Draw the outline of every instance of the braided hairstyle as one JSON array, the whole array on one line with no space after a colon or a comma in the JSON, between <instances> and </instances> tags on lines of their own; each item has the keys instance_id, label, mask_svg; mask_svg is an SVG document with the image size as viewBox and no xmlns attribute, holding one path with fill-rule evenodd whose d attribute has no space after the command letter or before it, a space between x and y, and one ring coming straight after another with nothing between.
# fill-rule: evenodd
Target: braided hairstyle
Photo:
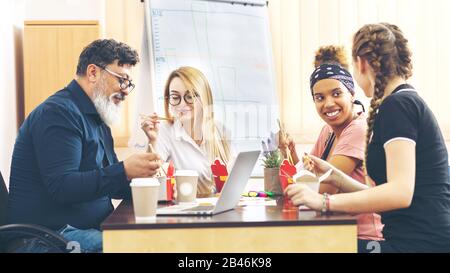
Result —
<instances>
[{"instance_id":1,"label":"braided hairstyle","mask_svg":"<svg viewBox=\"0 0 450 273\"><path fill-rule=\"evenodd\" d=\"M318 49L315 54L314 67L318 67L323 64L334 64L339 65L347 70L349 70L349 65L347 56L345 50L343 46L337 46L332 45L328 46L323 46Z\"/></svg>"},{"instance_id":2,"label":"braided hairstyle","mask_svg":"<svg viewBox=\"0 0 450 273\"><path fill-rule=\"evenodd\" d=\"M366 166L368 151L368 146L372 136L375 119L384 96L385 89L389 82L394 77L399 76L405 79L405 80L412 76L412 69L411 52L408 47L408 41L404 36L402 32L397 26L386 23L381 23L377 24L369 24L362 27L354 36L352 54L354 61L359 57L367 61L375 73L375 79L374 94L370 103L370 108L367 120L366 148L365 153L364 167L367 175L367 170Z\"/></svg>"}]
</instances>

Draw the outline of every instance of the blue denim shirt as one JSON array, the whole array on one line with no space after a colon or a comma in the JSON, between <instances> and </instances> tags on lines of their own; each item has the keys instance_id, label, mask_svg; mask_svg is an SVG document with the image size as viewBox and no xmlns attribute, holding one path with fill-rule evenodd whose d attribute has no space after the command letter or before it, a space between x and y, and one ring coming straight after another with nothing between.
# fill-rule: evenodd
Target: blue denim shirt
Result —
<instances>
[{"instance_id":1,"label":"blue denim shirt","mask_svg":"<svg viewBox=\"0 0 450 273\"><path fill-rule=\"evenodd\" d=\"M114 146L110 128L102 121L91 100L74 79L67 87L54 94L41 104L26 118L19 131L14 148L11 167L10 188L8 207L8 223L26 223L43 225L52 229L59 229L68 224L77 228L99 228L100 223L114 210L110 198L129 198L131 193L124 169L123 162L119 162L113 148Z\"/></svg>"}]
</instances>

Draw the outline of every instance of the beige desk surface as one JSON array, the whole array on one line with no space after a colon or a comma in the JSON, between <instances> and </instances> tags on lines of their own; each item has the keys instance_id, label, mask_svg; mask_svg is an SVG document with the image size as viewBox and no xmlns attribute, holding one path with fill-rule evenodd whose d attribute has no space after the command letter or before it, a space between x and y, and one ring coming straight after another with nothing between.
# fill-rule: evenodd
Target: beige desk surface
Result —
<instances>
[{"instance_id":1,"label":"beige desk surface","mask_svg":"<svg viewBox=\"0 0 450 273\"><path fill-rule=\"evenodd\" d=\"M313 211L301 211L287 207L281 196L277 201L277 206L253 206L237 207L233 210L212 216L158 216L154 223L148 223L144 224L135 222L132 201L124 200L111 215L102 223L104 252L357 252L357 232L356 217L340 214L322 215Z\"/></svg>"}]
</instances>

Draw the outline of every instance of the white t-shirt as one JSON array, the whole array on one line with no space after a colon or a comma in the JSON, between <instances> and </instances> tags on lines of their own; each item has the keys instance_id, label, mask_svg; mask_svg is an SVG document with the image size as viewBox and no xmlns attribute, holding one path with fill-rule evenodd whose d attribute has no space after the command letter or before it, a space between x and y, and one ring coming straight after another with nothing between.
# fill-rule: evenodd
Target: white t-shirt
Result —
<instances>
[{"instance_id":1,"label":"white t-shirt","mask_svg":"<svg viewBox=\"0 0 450 273\"><path fill-rule=\"evenodd\" d=\"M167 161L172 160L176 170L196 170L199 174L199 178L197 190L197 194L201 196L209 195L215 192L215 184L212 176L211 167L212 162L210 162L205 145L205 140L199 147L185 130L180 122L177 120L172 124L165 122L160 122L159 131L155 149L163 161Z\"/></svg>"}]
</instances>

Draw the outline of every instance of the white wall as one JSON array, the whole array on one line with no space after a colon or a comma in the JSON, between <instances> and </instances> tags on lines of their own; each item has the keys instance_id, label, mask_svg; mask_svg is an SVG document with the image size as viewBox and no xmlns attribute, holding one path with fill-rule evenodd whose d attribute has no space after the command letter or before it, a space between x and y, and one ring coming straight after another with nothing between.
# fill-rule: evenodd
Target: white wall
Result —
<instances>
[{"instance_id":1,"label":"white wall","mask_svg":"<svg viewBox=\"0 0 450 273\"><path fill-rule=\"evenodd\" d=\"M4 0L1 2L0 17L0 35L1 39L0 48L0 170L8 185L9 180L11 157L14 144L18 129L17 123L19 107L17 97L23 84L21 74L21 58L22 54L21 39L21 32L25 20L99 20L100 26L104 26L105 18L105 0ZM104 28L101 28L101 33L104 33Z\"/></svg>"},{"instance_id":2,"label":"white wall","mask_svg":"<svg viewBox=\"0 0 450 273\"><path fill-rule=\"evenodd\" d=\"M23 19L24 11L23 6L24 0L7 0L2 2L2 9L0 9L0 35L1 39L0 48L0 134L0 170L8 186L9 178L11 158L13 147L17 133L17 82L16 71L17 67L16 62L16 56L21 54L15 48L15 35L16 37L15 28L20 25Z\"/></svg>"},{"instance_id":3,"label":"white wall","mask_svg":"<svg viewBox=\"0 0 450 273\"><path fill-rule=\"evenodd\" d=\"M410 82L414 85L433 111L447 140L450 141L450 93L447 89L446 81L450 74L450 38L448 26L450 25L450 0L435 0L431 1L415 0L269 0L269 8L277 75L277 80L281 103L280 107L282 117L290 134L300 143L309 143L315 141L323 123L317 114L310 94L309 81L310 74L313 70L314 53L321 45L338 44L346 46L350 56L350 51L353 34L363 25L369 23L387 22L397 24L404 32L409 41L413 55L414 75ZM361 90L357 90L357 98L368 102Z\"/></svg>"},{"instance_id":4,"label":"white wall","mask_svg":"<svg viewBox=\"0 0 450 273\"><path fill-rule=\"evenodd\" d=\"M104 0L25 0L25 20L96 20L103 21L104 15Z\"/></svg>"},{"instance_id":5,"label":"white wall","mask_svg":"<svg viewBox=\"0 0 450 273\"><path fill-rule=\"evenodd\" d=\"M30 21L35 20L62 20L66 21L75 20L94 20L99 21L100 26L104 26L105 24L105 0L21 0L25 2L25 13L24 20ZM104 27L100 27L100 33L103 37L105 32ZM107 0L110 1L117 1L115 0Z\"/></svg>"}]
</instances>

